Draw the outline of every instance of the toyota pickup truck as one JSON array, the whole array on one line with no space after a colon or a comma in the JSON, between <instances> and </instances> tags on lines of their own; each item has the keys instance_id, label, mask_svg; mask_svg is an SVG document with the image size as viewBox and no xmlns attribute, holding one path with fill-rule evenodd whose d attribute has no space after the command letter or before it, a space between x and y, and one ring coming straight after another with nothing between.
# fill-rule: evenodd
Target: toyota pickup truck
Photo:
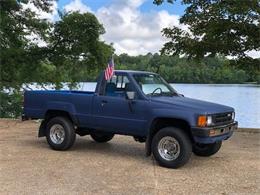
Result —
<instances>
[{"instance_id":1,"label":"toyota pickup truck","mask_svg":"<svg viewBox=\"0 0 260 195\"><path fill-rule=\"evenodd\" d=\"M218 152L221 147L222 141L231 137L238 124L235 120L235 113L233 108L219 104L188 98L179 93L161 77L157 74L149 72L139 71L131 71L117 70L111 79L106 82L103 71L98 78L95 92L70 90L47 90L25 91L24 96L24 106L22 120L37 119L43 119L39 128L38 136L41 137L45 136L50 147L55 150L67 150L73 146L77 134L81 136L90 135L94 141L102 143L110 141L115 134L131 136L138 142L145 142L145 150L147 156L153 155L159 165L170 168L177 168L182 166L188 162L192 153L199 156L210 156Z\"/></svg>"}]
</instances>

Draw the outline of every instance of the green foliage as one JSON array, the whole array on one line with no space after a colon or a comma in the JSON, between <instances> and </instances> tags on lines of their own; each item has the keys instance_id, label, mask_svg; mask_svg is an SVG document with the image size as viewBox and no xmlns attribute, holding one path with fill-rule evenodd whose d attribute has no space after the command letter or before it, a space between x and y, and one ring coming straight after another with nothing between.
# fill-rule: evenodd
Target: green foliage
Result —
<instances>
[{"instance_id":1,"label":"green foliage","mask_svg":"<svg viewBox=\"0 0 260 195\"><path fill-rule=\"evenodd\" d=\"M223 57L208 57L199 62L195 60L189 60L186 58L180 58L176 56L170 56L154 54L155 55L150 54L133 57L129 56L126 54L122 54L115 57L116 69L146 70L154 72L157 72L165 78L168 82L181 83L243 83L255 79L252 81L257 81L257 79L251 78L255 76L248 73L246 70L240 69L231 65L229 60Z\"/></svg>"},{"instance_id":2,"label":"green foliage","mask_svg":"<svg viewBox=\"0 0 260 195\"><path fill-rule=\"evenodd\" d=\"M44 48L39 47L28 39L28 36L34 35L42 40L46 40L46 35L51 25L45 20L40 20L35 12L33 12L29 9L22 9L22 3L29 3L25 0L1 0L0 15L0 68L1 73L0 76L0 117L19 117L21 110L21 102L22 96L20 89L23 83L34 81L38 81L38 75L41 75L42 70L41 65L44 58ZM40 10L49 11L52 1L46 0L42 1L34 0L31 2Z\"/></svg>"},{"instance_id":3,"label":"green foliage","mask_svg":"<svg viewBox=\"0 0 260 195\"><path fill-rule=\"evenodd\" d=\"M243 70L247 72L250 77L249 81L256 81L260 74L260 58L256 59L253 59L248 57L244 57L242 58L241 58L233 60L230 61L230 65L234 67L236 67ZM260 83L259 81L258 83Z\"/></svg>"},{"instance_id":4,"label":"green foliage","mask_svg":"<svg viewBox=\"0 0 260 195\"><path fill-rule=\"evenodd\" d=\"M70 13L66 13L65 15L61 15L61 20L56 22L54 25L54 29L50 36L49 43L50 41L49 50L49 61L56 67L54 75L56 77L49 80L54 80L57 87L60 81L73 82L89 79L89 74L92 74L103 68L106 64L109 58L112 54L113 50L112 46L108 45L103 42L99 40L100 35L104 33L105 31L102 25L98 21L96 17L92 13L87 13L81 14L77 12Z\"/></svg>"},{"instance_id":5,"label":"green foliage","mask_svg":"<svg viewBox=\"0 0 260 195\"><path fill-rule=\"evenodd\" d=\"M21 116L22 106L22 97L20 93L16 91L17 92L11 93L12 94L0 92L0 118L16 118Z\"/></svg>"},{"instance_id":6,"label":"green foliage","mask_svg":"<svg viewBox=\"0 0 260 195\"><path fill-rule=\"evenodd\" d=\"M172 3L176 0L154 0L153 3L157 5L160 5L165 1L169 2L167 3Z\"/></svg>"},{"instance_id":7,"label":"green foliage","mask_svg":"<svg viewBox=\"0 0 260 195\"><path fill-rule=\"evenodd\" d=\"M186 5L187 7L184 14L180 19L180 23L183 25L187 25L189 31L176 27L166 28L162 30L163 34L169 41L164 46L161 51L164 54L178 55L183 54L191 58L195 58L202 59L206 56L210 56L212 57L220 54L227 56L236 56L246 62L244 65L250 66L254 66L253 60L246 55L246 52L253 50L260 51L260 4L259 0L230 0L226 1L212 0L182 0L182 3ZM163 0L155 0L154 2L158 5L164 2ZM257 68L259 70L260 64L258 60ZM167 1L171 3L175 1Z\"/></svg>"},{"instance_id":8,"label":"green foliage","mask_svg":"<svg viewBox=\"0 0 260 195\"><path fill-rule=\"evenodd\" d=\"M46 38L46 34L49 28L49 24L47 21L38 19L35 12L28 9L22 9L22 3L26 3L27 1L6 0L2 0L0 10L1 8L0 15L0 37L1 41L0 46L0 61L1 59L0 68L1 72L0 83L0 90L4 87L8 87L19 88L23 82L25 82L30 79L33 79L34 71L38 66L43 58L43 49L34 44L28 40L28 36L33 34L43 40L47 39ZM41 2L36 0L31 2L41 10L49 10L50 2L46 0Z\"/></svg>"},{"instance_id":9,"label":"green foliage","mask_svg":"<svg viewBox=\"0 0 260 195\"><path fill-rule=\"evenodd\" d=\"M28 9L24 10L21 5L28 1L4 0L1 3L1 33L0 57L1 61L0 66L1 71L0 84L0 90L7 88L20 89L23 83L29 83L33 82L42 83L50 82L55 84L57 88L61 87L61 82L74 82L89 79L89 75L93 74L105 66L109 58L113 52L113 47L99 40L100 35L106 31L93 14L89 13L81 14L76 12L61 14L61 19L53 24L38 18L36 13ZM38 9L49 12L52 1L48 0L41 1L37 0L32 1ZM47 44L43 47L39 47L37 43L33 43L28 37L33 35Z\"/></svg>"},{"instance_id":10,"label":"green foliage","mask_svg":"<svg viewBox=\"0 0 260 195\"><path fill-rule=\"evenodd\" d=\"M21 88L29 83L36 83L43 86L46 84L54 84L55 88L61 88L63 82L70 82L69 86L73 87L77 81L83 81L92 79L96 76L100 69L104 68L109 58L113 52L112 46L105 43L98 38L106 31L94 15L89 13L81 14L76 12L60 14L61 19L53 23L51 23L38 17L37 13L29 9L24 9L22 4L27 4L29 0L1 0L0 13L0 68L1 72L0 77L0 117L15 117L19 115L21 108L20 100L22 96ZM30 2L41 11L49 12L52 4L54 0L31 0ZM36 42L32 41L33 36L47 44L41 47Z\"/></svg>"}]
</instances>

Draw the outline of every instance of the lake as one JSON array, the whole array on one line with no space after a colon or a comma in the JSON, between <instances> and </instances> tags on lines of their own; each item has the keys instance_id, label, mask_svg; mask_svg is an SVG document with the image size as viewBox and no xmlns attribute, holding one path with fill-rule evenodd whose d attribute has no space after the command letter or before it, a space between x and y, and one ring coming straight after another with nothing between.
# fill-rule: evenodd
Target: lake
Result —
<instances>
[{"instance_id":1,"label":"lake","mask_svg":"<svg viewBox=\"0 0 260 195\"><path fill-rule=\"evenodd\" d=\"M236 114L236 119L239 123L239 127L254 128L260 128L260 85L246 84L171 84L178 92L188 97L218 103L230 106L235 108ZM95 89L96 83L85 83L80 86L80 90L94 91Z\"/></svg>"}]
</instances>

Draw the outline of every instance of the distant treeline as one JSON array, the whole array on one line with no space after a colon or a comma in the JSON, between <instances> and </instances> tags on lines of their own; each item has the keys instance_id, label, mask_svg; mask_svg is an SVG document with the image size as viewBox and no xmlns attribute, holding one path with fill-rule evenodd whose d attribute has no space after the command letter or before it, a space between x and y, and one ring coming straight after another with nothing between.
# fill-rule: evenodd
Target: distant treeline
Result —
<instances>
[{"instance_id":1,"label":"distant treeline","mask_svg":"<svg viewBox=\"0 0 260 195\"><path fill-rule=\"evenodd\" d=\"M234 65L233 66L231 61L224 57L217 57L205 58L201 61L191 60L184 57L182 58L175 56L168 56L148 53L147 55L132 56L126 55L128 54L115 55L114 58L116 66L116 69L142 70L156 72L165 78L168 82L181 83L235 83L256 82L260 83L259 67L252 70L248 69L243 69ZM249 68L246 65L241 67ZM260 58L259 60L259 65L260 67Z\"/></svg>"}]
</instances>

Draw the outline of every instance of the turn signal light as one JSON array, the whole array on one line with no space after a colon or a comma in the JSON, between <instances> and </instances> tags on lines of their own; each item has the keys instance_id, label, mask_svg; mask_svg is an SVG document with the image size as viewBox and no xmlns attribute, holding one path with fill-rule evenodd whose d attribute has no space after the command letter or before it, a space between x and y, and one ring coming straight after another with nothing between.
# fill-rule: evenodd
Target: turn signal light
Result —
<instances>
[{"instance_id":1,"label":"turn signal light","mask_svg":"<svg viewBox=\"0 0 260 195\"><path fill-rule=\"evenodd\" d=\"M205 127L207 123L207 117L203 115L204 116L199 116L198 119L198 126L201 127Z\"/></svg>"}]
</instances>

